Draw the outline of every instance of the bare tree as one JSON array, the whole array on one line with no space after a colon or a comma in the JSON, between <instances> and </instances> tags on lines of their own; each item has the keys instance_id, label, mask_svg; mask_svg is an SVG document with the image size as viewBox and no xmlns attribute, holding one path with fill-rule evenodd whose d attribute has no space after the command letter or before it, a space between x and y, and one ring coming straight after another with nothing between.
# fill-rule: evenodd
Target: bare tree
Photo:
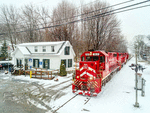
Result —
<instances>
[{"instance_id":1,"label":"bare tree","mask_svg":"<svg viewBox=\"0 0 150 113\"><path fill-rule=\"evenodd\" d=\"M5 33L9 35L6 36L5 34L5 37L8 37L11 43L13 49L14 51L14 44L18 43L17 42L17 38L18 39L16 31L18 30L19 17L19 13L17 9L13 6L12 5L8 6L4 5L1 7L1 13L2 11L1 16L1 18L0 19L3 20L5 27Z\"/></svg>"},{"instance_id":2,"label":"bare tree","mask_svg":"<svg viewBox=\"0 0 150 113\"><path fill-rule=\"evenodd\" d=\"M112 51L116 50L117 46L113 43L116 42L117 44L117 39L118 41L121 35L120 28L120 26L119 28L120 23L117 19L116 16L111 14L106 16L105 14L109 14L107 13L113 9L111 8L105 8L108 7L108 4L104 2L98 2L93 5L93 4L88 7L88 6L83 8L83 12L81 13L86 14L82 16L82 18L91 17L92 15L93 19L89 20L83 22L84 26L84 30L81 32L84 32L84 37L82 38L86 41L87 47L87 49L103 50L108 51ZM100 14L100 16L94 16L97 15Z\"/></svg>"},{"instance_id":3,"label":"bare tree","mask_svg":"<svg viewBox=\"0 0 150 113\"><path fill-rule=\"evenodd\" d=\"M41 41L42 37L41 38L40 30L38 30L41 26L39 24L39 18L40 18L39 14L35 13L37 12L37 8L35 7L31 4L29 5L25 5L22 9L22 15L20 15L22 22L22 27L25 32L26 29L26 32L24 38L25 40L23 41L33 42L37 41Z\"/></svg>"},{"instance_id":4,"label":"bare tree","mask_svg":"<svg viewBox=\"0 0 150 113\"><path fill-rule=\"evenodd\" d=\"M145 44L144 41L145 35L137 35L136 37L135 35L133 42L134 40L133 45L133 51L137 53L138 58L140 58L140 53L143 49Z\"/></svg>"},{"instance_id":5,"label":"bare tree","mask_svg":"<svg viewBox=\"0 0 150 113\"><path fill-rule=\"evenodd\" d=\"M39 15L39 21L38 19L39 26L43 27L47 27L51 25L50 23L51 19L50 13L48 9L49 8L46 8L42 6L43 7L38 7L35 13L38 15ZM47 40L51 41L49 40L51 37L50 30L48 28L44 29L44 30L40 32L41 37L43 37L43 41L49 41Z\"/></svg>"},{"instance_id":6,"label":"bare tree","mask_svg":"<svg viewBox=\"0 0 150 113\"><path fill-rule=\"evenodd\" d=\"M58 4L58 5L53 11L52 20L53 26L62 24L73 21L74 20L76 19L73 17L76 13L75 6L72 4L66 1L62 1L62 2ZM70 24L62 25L56 28L51 29L54 41L55 40L67 40L71 42L72 44L76 32L77 26L77 24L73 23Z\"/></svg>"}]
</instances>

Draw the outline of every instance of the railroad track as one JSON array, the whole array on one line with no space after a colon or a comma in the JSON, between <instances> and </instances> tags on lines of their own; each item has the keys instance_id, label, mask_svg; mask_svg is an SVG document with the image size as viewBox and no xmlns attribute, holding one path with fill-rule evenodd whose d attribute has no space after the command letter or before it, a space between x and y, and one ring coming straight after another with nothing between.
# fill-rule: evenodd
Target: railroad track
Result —
<instances>
[{"instance_id":1,"label":"railroad track","mask_svg":"<svg viewBox=\"0 0 150 113\"><path fill-rule=\"evenodd\" d=\"M66 83L71 81L73 79L68 79L70 80L67 80L58 84L48 87L49 88L53 88Z\"/></svg>"},{"instance_id":2,"label":"railroad track","mask_svg":"<svg viewBox=\"0 0 150 113\"><path fill-rule=\"evenodd\" d=\"M65 102L65 103L60 106L55 110L52 112L55 113L60 109L70 102L71 101L78 96L82 96L77 94L75 95L71 98ZM83 105L87 104L91 98L92 97L87 97L87 101L86 99Z\"/></svg>"},{"instance_id":3,"label":"railroad track","mask_svg":"<svg viewBox=\"0 0 150 113\"><path fill-rule=\"evenodd\" d=\"M53 113L57 113L55 112L57 111L69 102L77 96L79 94L77 94L71 98L67 101L54 111L53 112Z\"/></svg>"},{"instance_id":4,"label":"railroad track","mask_svg":"<svg viewBox=\"0 0 150 113\"><path fill-rule=\"evenodd\" d=\"M92 97L88 98L86 102L85 101L84 105L88 103L91 98Z\"/></svg>"}]
</instances>

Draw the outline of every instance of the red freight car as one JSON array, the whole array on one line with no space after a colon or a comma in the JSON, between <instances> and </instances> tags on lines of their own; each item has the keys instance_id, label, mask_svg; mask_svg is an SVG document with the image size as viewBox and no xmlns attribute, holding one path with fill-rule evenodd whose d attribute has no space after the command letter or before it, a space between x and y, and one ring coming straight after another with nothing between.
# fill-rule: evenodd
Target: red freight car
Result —
<instances>
[{"instance_id":1,"label":"red freight car","mask_svg":"<svg viewBox=\"0 0 150 113\"><path fill-rule=\"evenodd\" d=\"M72 85L72 90L74 93L83 94L81 95L96 96L101 90L102 84L103 84L110 79L110 75L113 71L121 66L128 58L127 53L107 52L109 53L107 53L103 51L86 51L88 52L84 52L81 56L81 60L79 63L79 68L80 69L76 70L76 73L74 81Z\"/></svg>"}]
</instances>

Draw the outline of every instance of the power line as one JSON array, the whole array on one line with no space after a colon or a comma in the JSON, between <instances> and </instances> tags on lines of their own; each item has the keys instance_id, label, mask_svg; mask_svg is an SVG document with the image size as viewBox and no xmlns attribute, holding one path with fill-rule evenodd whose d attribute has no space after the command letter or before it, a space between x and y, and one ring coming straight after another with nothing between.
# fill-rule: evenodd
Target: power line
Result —
<instances>
[{"instance_id":1,"label":"power line","mask_svg":"<svg viewBox=\"0 0 150 113\"><path fill-rule=\"evenodd\" d=\"M113 12L119 10L120 10L131 7L142 4L148 2L150 2L150 0L145 0L147 1L140 2L130 5L126 6L116 9L103 13L92 16L91 17L99 16L104 14ZM87 18L89 18L88 16Z\"/></svg>"},{"instance_id":2,"label":"power line","mask_svg":"<svg viewBox=\"0 0 150 113\"><path fill-rule=\"evenodd\" d=\"M134 1L135 0L130 0L123 2L119 3L109 6L95 10L88 12L89 13L88 14L95 12L106 9L117 6L127 3ZM83 14L81 14L67 18L58 20L53 22L51 22L48 24L53 23L60 22L61 21L69 19L74 18L85 15L86 14L87 14L87 13L82 13ZM88 5L88 4L96 2L96 1L92 2L91 2L85 5L82 6L84 6ZM70 10L76 9L77 8L74 8ZM42 24L36 24L39 25L44 25ZM48 18L50 17L45 17ZM43 23L46 24L48 23ZM16 28L19 29L21 28ZM79 7L81 7L80 5ZM25 26L24 28L26 28Z\"/></svg>"},{"instance_id":3,"label":"power line","mask_svg":"<svg viewBox=\"0 0 150 113\"><path fill-rule=\"evenodd\" d=\"M85 4L82 6L78 6L78 7L67 10L64 11L66 11L77 10L81 7L89 5L94 3L98 1L96 0L97 1L90 2L86 4ZM49 18L47 15L45 18ZM134 0L130 0L132 1ZM58 21L60 21L59 19ZM44 0L44 2L45 2L45 1ZM71 18L72 18L72 17L71 16ZM65 20L65 19L64 18L64 20Z\"/></svg>"},{"instance_id":4,"label":"power line","mask_svg":"<svg viewBox=\"0 0 150 113\"><path fill-rule=\"evenodd\" d=\"M119 10L123 9L134 6L148 2L150 1L148 0L145 1L137 3L127 6L120 8L116 9L103 13L98 14L93 16L87 17L86 18L73 21L65 23L52 26L40 28L42 29L55 27L62 26L62 25L74 23L80 21L84 21L88 19L88 18L92 18L103 15L109 13Z\"/></svg>"},{"instance_id":5,"label":"power line","mask_svg":"<svg viewBox=\"0 0 150 113\"><path fill-rule=\"evenodd\" d=\"M87 13L80 14L75 16L72 16L72 17L59 20L55 21L55 22L69 19L77 17L82 16L86 14L88 14L102 10L110 8L116 6L120 5L134 1L135 0L130 0L128 1L127 1L119 3L106 7L95 10L91 11Z\"/></svg>"},{"instance_id":6,"label":"power line","mask_svg":"<svg viewBox=\"0 0 150 113\"><path fill-rule=\"evenodd\" d=\"M139 7L129 9L121 11L115 12L115 11L127 8L138 5L148 2L150 1L148 0L146 1L140 2L138 3L123 7L116 9L103 13L102 13L92 16L77 20L65 23L52 26L40 28L34 29L33 28L32 31L36 30L44 29L48 28L57 27L68 24L75 23L80 21L84 21L91 20L98 17L102 17L114 14L123 12L135 9L137 9L145 7L150 6L150 5L146 5ZM15 33L27 32L25 31L31 31L32 30L26 30L24 31L19 31ZM8 33L1 33L0 35L4 35ZM14 33L13 31L12 33Z\"/></svg>"},{"instance_id":7,"label":"power line","mask_svg":"<svg viewBox=\"0 0 150 113\"><path fill-rule=\"evenodd\" d=\"M89 13L88 14L102 10L110 8L116 6L124 4L130 2L134 1L135 0L130 0L123 2L119 3L109 6L95 10L88 12ZM84 15L88 13L84 13L82 14L71 17L59 20L55 21L54 22L59 22L60 21L69 19L74 18L79 16L83 16ZM82 6L85 6L91 3L98 2L96 1L92 2L91 2L85 5ZM24 27L22 28L27 28L22 25L20 25ZM36 24L39 25L44 25L42 24ZM53 22L52 22L51 22L48 24L53 23ZM17 28L15 29L19 29L21 28ZM46 24L48 23L43 23ZM74 9L76 9L75 7ZM72 8L71 10L73 10ZM81 6L80 5L80 7L81 7ZM46 18L47 18L47 17L46 16Z\"/></svg>"},{"instance_id":8,"label":"power line","mask_svg":"<svg viewBox=\"0 0 150 113\"><path fill-rule=\"evenodd\" d=\"M53 26L46 27L40 28L42 29L49 28L56 27L64 25L73 23L81 21L84 21L91 20L97 17L102 17L110 15L119 13L131 10L136 9L137 9L150 6L150 5L143 5L145 6L135 7L137 8L132 8L125 10L112 13L114 11L118 11L116 10L124 9L122 8L117 9L104 13L98 14L93 16L87 17L83 19L76 20L71 22L61 24ZM127 8L133 6L132 4L131 6L125 7L123 8ZM137 4L136 3L136 5L137 5ZM135 6L135 5L134 4L134 6Z\"/></svg>"}]
</instances>

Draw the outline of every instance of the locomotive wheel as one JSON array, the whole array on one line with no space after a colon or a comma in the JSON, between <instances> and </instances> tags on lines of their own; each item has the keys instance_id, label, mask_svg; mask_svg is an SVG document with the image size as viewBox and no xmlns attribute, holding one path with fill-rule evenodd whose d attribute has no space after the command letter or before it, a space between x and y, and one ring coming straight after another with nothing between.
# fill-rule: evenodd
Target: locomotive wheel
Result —
<instances>
[{"instance_id":1,"label":"locomotive wheel","mask_svg":"<svg viewBox=\"0 0 150 113\"><path fill-rule=\"evenodd\" d=\"M75 89L78 90L79 89L78 86L75 86Z\"/></svg>"},{"instance_id":2,"label":"locomotive wheel","mask_svg":"<svg viewBox=\"0 0 150 113\"><path fill-rule=\"evenodd\" d=\"M95 92L95 88L93 87L91 87L90 90L91 93Z\"/></svg>"},{"instance_id":3,"label":"locomotive wheel","mask_svg":"<svg viewBox=\"0 0 150 113\"><path fill-rule=\"evenodd\" d=\"M81 90L85 90L83 91L87 90L87 87L84 85L82 85L81 88Z\"/></svg>"}]
</instances>

